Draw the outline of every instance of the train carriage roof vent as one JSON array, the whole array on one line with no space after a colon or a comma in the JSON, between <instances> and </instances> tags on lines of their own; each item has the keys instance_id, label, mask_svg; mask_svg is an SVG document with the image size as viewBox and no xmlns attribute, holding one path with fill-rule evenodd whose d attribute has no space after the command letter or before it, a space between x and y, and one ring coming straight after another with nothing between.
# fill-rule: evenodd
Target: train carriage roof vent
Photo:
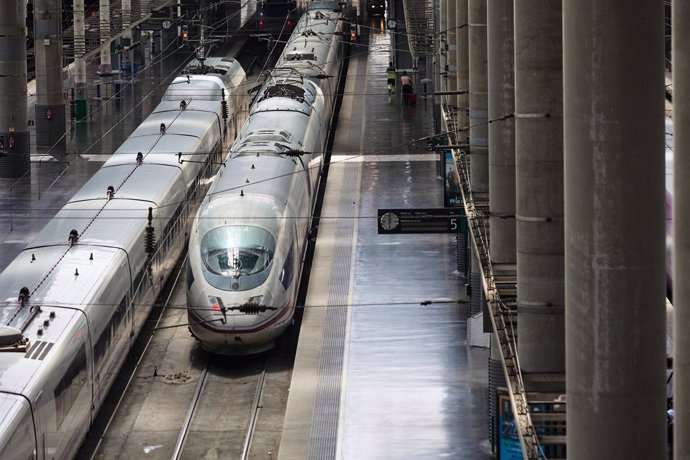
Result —
<instances>
[{"instance_id":1,"label":"train carriage roof vent","mask_svg":"<svg viewBox=\"0 0 690 460\"><path fill-rule=\"evenodd\" d=\"M25 358L37 360L42 360L48 355L49 351L53 348L54 344L53 342L49 342L39 340L32 344L25 355ZM38 334L41 335L42 333L42 329L39 329L40 333Z\"/></svg>"},{"instance_id":2,"label":"train carriage roof vent","mask_svg":"<svg viewBox=\"0 0 690 460\"><path fill-rule=\"evenodd\" d=\"M10 326L0 326L0 352L26 352L28 344L28 339L24 337L20 331Z\"/></svg>"}]
</instances>

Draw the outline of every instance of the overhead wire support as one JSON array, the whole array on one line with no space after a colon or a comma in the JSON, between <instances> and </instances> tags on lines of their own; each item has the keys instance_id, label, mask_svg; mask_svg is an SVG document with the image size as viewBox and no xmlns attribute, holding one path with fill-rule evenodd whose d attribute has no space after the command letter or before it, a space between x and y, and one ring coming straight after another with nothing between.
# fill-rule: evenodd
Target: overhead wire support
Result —
<instances>
[{"instance_id":1,"label":"overhead wire support","mask_svg":"<svg viewBox=\"0 0 690 460\"><path fill-rule=\"evenodd\" d=\"M481 278L493 330L500 347L500 353L503 369L508 386L512 410L516 420L521 448L525 459L532 460L544 459L536 431L532 422L524 383L520 369L517 348L512 336L512 325L508 325L505 320L506 316L511 314L512 309L508 308L501 300L494 275L490 256L488 236L485 223L487 216L480 210L476 208L470 187L469 174L469 155L459 155L458 170L460 177L460 190L465 207L472 244L479 260L482 273ZM455 142L455 132L449 130L448 135L451 143Z\"/></svg>"}]
</instances>

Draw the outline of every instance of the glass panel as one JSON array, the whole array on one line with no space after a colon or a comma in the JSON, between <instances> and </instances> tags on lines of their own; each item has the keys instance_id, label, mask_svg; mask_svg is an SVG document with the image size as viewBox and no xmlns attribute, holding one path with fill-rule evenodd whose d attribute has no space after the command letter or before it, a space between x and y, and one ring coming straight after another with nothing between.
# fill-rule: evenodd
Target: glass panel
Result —
<instances>
[{"instance_id":1,"label":"glass panel","mask_svg":"<svg viewBox=\"0 0 690 460\"><path fill-rule=\"evenodd\" d=\"M201 255L206 267L211 273L225 277L239 278L243 276L259 274L267 268L272 260L275 248L275 241L273 237L267 230L252 226L228 226L214 229L205 235L201 244Z\"/></svg>"}]
</instances>

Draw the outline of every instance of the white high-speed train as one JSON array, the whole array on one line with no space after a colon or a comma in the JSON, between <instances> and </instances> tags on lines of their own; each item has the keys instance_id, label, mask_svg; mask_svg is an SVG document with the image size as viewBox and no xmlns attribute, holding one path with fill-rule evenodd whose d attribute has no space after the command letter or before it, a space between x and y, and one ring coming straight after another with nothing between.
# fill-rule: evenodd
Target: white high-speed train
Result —
<instances>
[{"instance_id":1,"label":"white high-speed train","mask_svg":"<svg viewBox=\"0 0 690 460\"><path fill-rule=\"evenodd\" d=\"M204 66L194 63L168 87L161 103L19 255L0 275L0 448L0 459L45 459L70 458L75 455L139 331L186 242L190 222L207 191L209 180L217 171L223 155L223 141L246 116L249 100L240 96L247 93L238 89L246 80L243 68L235 61L209 57Z\"/></svg>"},{"instance_id":2,"label":"white high-speed train","mask_svg":"<svg viewBox=\"0 0 690 460\"><path fill-rule=\"evenodd\" d=\"M300 19L276 65L259 91L251 108L249 118L229 152L226 164L200 208L190 234L187 279L188 284L187 299L190 330L206 350L222 354L245 354L258 352L271 348L276 337L286 329L293 317L308 235L312 217L343 59L342 29L344 13L336 2L313 2Z\"/></svg>"}]
</instances>

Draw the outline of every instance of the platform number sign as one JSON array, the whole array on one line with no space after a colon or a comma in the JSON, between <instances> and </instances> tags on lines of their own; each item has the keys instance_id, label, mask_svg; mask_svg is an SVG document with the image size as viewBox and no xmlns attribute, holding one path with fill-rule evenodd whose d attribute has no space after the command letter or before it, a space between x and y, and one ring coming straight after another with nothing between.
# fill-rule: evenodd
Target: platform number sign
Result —
<instances>
[{"instance_id":1,"label":"platform number sign","mask_svg":"<svg viewBox=\"0 0 690 460\"><path fill-rule=\"evenodd\" d=\"M378 234L409 233L458 233L467 231L467 222L463 208L430 208L426 209L378 209Z\"/></svg>"}]
</instances>

